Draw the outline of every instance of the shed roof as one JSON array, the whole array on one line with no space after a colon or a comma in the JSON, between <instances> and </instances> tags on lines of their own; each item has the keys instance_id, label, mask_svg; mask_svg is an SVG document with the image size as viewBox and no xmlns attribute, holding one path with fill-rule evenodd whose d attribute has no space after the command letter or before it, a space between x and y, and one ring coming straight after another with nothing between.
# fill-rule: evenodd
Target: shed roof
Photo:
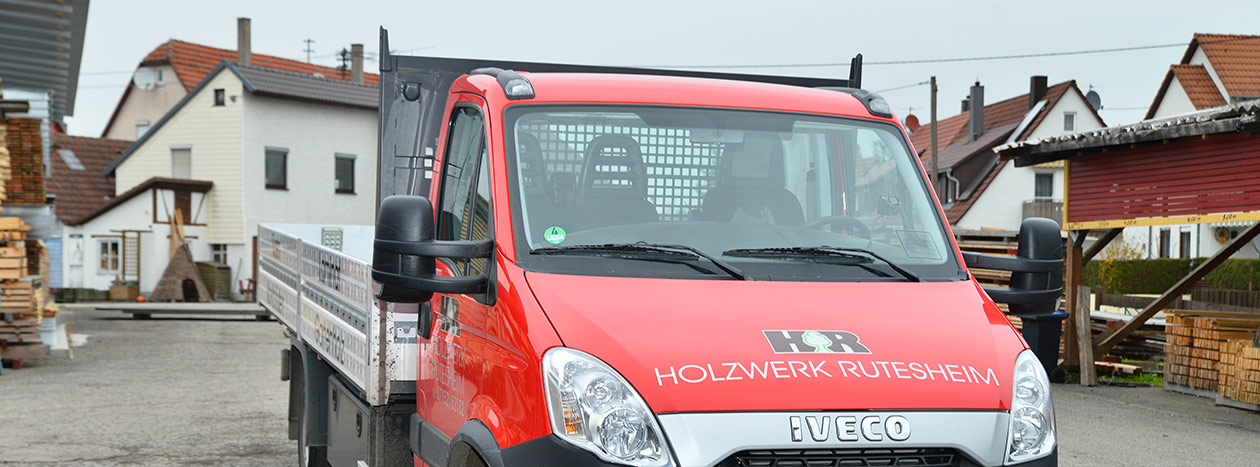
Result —
<instances>
[{"instance_id":1,"label":"shed roof","mask_svg":"<svg viewBox=\"0 0 1260 467\"><path fill-rule=\"evenodd\" d=\"M74 136L58 133L53 133L53 150L50 155L51 171L45 182L47 193L55 196L54 209L59 219L67 225L80 225L80 219L110 202L114 192L114 180L103 173L106 167L131 145L130 141Z\"/></svg>"},{"instance_id":2,"label":"shed roof","mask_svg":"<svg viewBox=\"0 0 1260 467\"><path fill-rule=\"evenodd\" d=\"M73 115L74 111L85 32L90 0L9 0L0 5L0 73L6 87L53 92L51 111L53 121L61 122L63 116Z\"/></svg>"},{"instance_id":3,"label":"shed roof","mask_svg":"<svg viewBox=\"0 0 1260 467\"><path fill-rule=\"evenodd\" d=\"M1134 124L1066 134L1007 144L992 149L1005 160L1014 159L1017 166L1027 166L1047 162L1066 159L1087 153L1100 152L1109 148L1176 139L1228 133L1249 132L1260 132L1260 99L1166 118L1142 121Z\"/></svg>"},{"instance_id":4,"label":"shed roof","mask_svg":"<svg viewBox=\"0 0 1260 467\"><path fill-rule=\"evenodd\" d=\"M95 210L80 218L74 223L67 222L68 225L81 225L86 223L150 189L165 189L204 193L209 191L213 186L213 182L207 181L168 178L162 177L152 177L116 197Z\"/></svg>"}]
</instances>

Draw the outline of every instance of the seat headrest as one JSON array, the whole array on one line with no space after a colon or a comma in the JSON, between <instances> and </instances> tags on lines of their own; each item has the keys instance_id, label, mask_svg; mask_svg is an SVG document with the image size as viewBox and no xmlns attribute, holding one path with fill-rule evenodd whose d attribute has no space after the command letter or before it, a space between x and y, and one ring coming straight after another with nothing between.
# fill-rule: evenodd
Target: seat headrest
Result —
<instances>
[{"instance_id":1,"label":"seat headrest","mask_svg":"<svg viewBox=\"0 0 1260 467\"><path fill-rule=\"evenodd\" d=\"M755 137L748 135L742 143L725 143L719 164L718 186L758 187L779 188L784 187L783 144L777 137Z\"/></svg>"},{"instance_id":2,"label":"seat headrest","mask_svg":"<svg viewBox=\"0 0 1260 467\"><path fill-rule=\"evenodd\" d=\"M526 193L535 194L545 193L548 179L546 167L540 143L534 135L520 131L517 135L517 159L522 180L520 182L523 189Z\"/></svg>"},{"instance_id":3,"label":"seat headrest","mask_svg":"<svg viewBox=\"0 0 1260 467\"><path fill-rule=\"evenodd\" d=\"M625 135L601 135L591 140L586 147L583 165L580 194L599 196L645 196L647 189L646 169L643 160L641 149L637 141Z\"/></svg>"}]
</instances>

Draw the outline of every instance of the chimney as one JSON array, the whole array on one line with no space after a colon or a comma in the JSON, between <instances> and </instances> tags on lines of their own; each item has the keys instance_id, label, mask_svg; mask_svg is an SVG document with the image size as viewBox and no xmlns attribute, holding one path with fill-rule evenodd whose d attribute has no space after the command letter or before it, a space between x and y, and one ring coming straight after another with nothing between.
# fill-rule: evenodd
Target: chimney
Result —
<instances>
[{"instance_id":1,"label":"chimney","mask_svg":"<svg viewBox=\"0 0 1260 467\"><path fill-rule=\"evenodd\" d=\"M970 97L965 97L961 102L961 112L964 113L968 112L969 110Z\"/></svg>"},{"instance_id":2,"label":"chimney","mask_svg":"<svg viewBox=\"0 0 1260 467\"><path fill-rule=\"evenodd\" d=\"M238 32L237 63L243 65L252 65L252 60L250 45L251 39L250 18L242 17L237 18Z\"/></svg>"},{"instance_id":3,"label":"chimney","mask_svg":"<svg viewBox=\"0 0 1260 467\"><path fill-rule=\"evenodd\" d=\"M363 44L351 44L351 81L357 83L363 83L364 79L363 68Z\"/></svg>"},{"instance_id":4,"label":"chimney","mask_svg":"<svg viewBox=\"0 0 1260 467\"><path fill-rule=\"evenodd\" d=\"M1039 102L1044 98L1047 92L1047 76L1032 76L1030 80L1030 88L1029 95L1030 97L1029 106L1030 111Z\"/></svg>"},{"instance_id":5,"label":"chimney","mask_svg":"<svg viewBox=\"0 0 1260 467\"><path fill-rule=\"evenodd\" d=\"M970 105L972 110L970 113L970 129L971 139L974 140L984 132L984 97L983 99L984 89L978 81L971 87L970 96Z\"/></svg>"}]
</instances>

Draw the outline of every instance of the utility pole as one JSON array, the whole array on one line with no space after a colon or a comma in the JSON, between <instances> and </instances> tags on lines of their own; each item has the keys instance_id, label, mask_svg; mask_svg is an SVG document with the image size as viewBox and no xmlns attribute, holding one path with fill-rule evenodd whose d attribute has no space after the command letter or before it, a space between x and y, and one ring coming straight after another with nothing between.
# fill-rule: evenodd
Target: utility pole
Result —
<instances>
[{"instance_id":1,"label":"utility pole","mask_svg":"<svg viewBox=\"0 0 1260 467\"><path fill-rule=\"evenodd\" d=\"M931 141L930 145L931 149L931 184L938 198L943 198L942 192L939 188L938 144L937 125L937 95L938 91L936 81L936 77L932 76L930 80L930 112L931 128L930 133Z\"/></svg>"},{"instance_id":2,"label":"utility pole","mask_svg":"<svg viewBox=\"0 0 1260 467\"><path fill-rule=\"evenodd\" d=\"M312 45L315 41L309 38L304 39L306 46L304 50L306 53L306 61L308 64L311 63L311 53L314 52Z\"/></svg>"}]
</instances>

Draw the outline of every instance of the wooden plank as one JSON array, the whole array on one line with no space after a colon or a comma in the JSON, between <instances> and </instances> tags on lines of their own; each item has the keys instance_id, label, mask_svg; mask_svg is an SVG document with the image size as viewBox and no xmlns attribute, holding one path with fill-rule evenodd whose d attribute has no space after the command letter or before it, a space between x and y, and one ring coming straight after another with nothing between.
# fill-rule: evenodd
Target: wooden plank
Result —
<instances>
[{"instance_id":1,"label":"wooden plank","mask_svg":"<svg viewBox=\"0 0 1260 467\"><path fill-rule=\"evenodd\" d=\"M1227 244L1219 251L1175 284L1153 303L1146 308L1135 317L1115 332L1101 339L1094 350L1095 355L1106 354L1128 335L1141 326L1150 318L1163 309L1174 300L1181 297L1189 288L1222 263L1245 245L1249 245L1252 239L1260 233L1260 223L1253 225L1245 230Z\"/></svg>"},{"instance_id":2,"label":"wooden plank","mask_svg":"<svg viewBox=\"0 0 1260 467\"><path fill-rule=\"evenodd\" d=\"M1095 365L1084 364L1087 362L1095 362L1093 348L1091 341L1092 336L1089 310L1082 300L1078 300L1076 309L1076 327L1078 334L1077 338L1079 342L1080 382L1081 386L1097 386L1097 373ZM1080 294L1088 294L1088 287L1079 285L1075 290ZM1073 257L1080 254L1078 249L1073 249Z\"/></svg>"},{"instance_id":3,"label":"wooden plank","mask_svg":"<svg viewBox=\"0 0 1260 467\"><path fill-rule=\"evenodd\" d=\"M1079 287L1082 281L1083 258L1082 245L1089 231L1074 231L1069 233L1068 251L1065 257L1065 270L1064 289L1066 293L1065 302L1065 309L1069 314L1065 329L1065 347L1066 355L1065 362L1067 367L1072 368L1079 366L1081 362L1093 361L1092 357L1087 360L1081 360L1081 354L1079 350L1079 328L1084 330L1085 335L1090 335L1089 316L1087 310L1082 318L1081 308L1082 298L1089 295L1080 295ZM1081 321L1087 324L1081 326Z\"/></svg>"}]
</instances>

